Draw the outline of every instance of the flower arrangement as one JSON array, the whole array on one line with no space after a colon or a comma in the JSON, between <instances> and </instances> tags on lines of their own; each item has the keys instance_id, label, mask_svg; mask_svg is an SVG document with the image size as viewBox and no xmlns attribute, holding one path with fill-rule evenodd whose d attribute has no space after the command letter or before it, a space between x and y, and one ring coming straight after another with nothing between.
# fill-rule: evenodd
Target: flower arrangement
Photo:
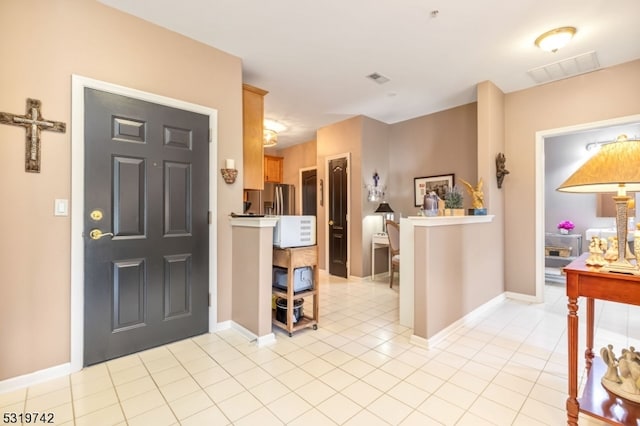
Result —
<instances>
[{"instance_id":1,"label":"flower arrangement","mask_svg":"<svg viewBox=\"0 0 640 426\"><path fill-rule=\"evenodd\" d=\"M561 233L567 233L575 228L575 227L574 223L569 220L566 220L561 222L557 225L557 229L559 229Z\"/></svg>"}]
</instances>

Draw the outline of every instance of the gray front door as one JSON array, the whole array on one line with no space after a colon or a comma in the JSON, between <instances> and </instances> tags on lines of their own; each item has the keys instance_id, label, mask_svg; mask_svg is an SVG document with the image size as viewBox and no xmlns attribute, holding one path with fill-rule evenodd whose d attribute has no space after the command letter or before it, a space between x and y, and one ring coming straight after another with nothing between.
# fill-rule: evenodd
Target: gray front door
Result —
<instances>
[{"instance_id":1,"label":"gray front door","mask_svg":"<svg viewBox=\"0 0 640 426\"><path fill-rule=\"evenodd\" d=\"M85 114L84 301L84 364L88 365L206 332L208 328L208 143L209 121L208 116L96 90L85 88ZM99 238L99 232L108 234Z\"/></svg>"}]
</instances>

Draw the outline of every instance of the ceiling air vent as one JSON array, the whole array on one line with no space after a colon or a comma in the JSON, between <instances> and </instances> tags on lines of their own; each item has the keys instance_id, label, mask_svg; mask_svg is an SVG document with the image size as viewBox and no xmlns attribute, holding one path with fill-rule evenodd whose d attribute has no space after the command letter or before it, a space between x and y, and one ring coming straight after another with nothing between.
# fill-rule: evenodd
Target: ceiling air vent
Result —
<instances>
[{"instance_id":1,"label":"ceiling air vent","mask_svg":"<svg viewBox=\"0 0 640 426\"><path fill-rule=\"evenodd\" d=\"M375 82L379 84L383 84L391 80L381 74L377 73L373 73L367 76L367 78L368 78Z\"/></svg>"},{"instance_id":2,"label":"ceiling air vent","mask_svg":"<svg viewBox=\"0 0 640 426\"><path fill-rule=\"evenodd\" d=\"M587 53L586 53L563 60L539 67L531 69L527 72L532 79L538 84L545 83L570 77L596 70L600 67L595 50Z\"/></svg>"}]
</instances>

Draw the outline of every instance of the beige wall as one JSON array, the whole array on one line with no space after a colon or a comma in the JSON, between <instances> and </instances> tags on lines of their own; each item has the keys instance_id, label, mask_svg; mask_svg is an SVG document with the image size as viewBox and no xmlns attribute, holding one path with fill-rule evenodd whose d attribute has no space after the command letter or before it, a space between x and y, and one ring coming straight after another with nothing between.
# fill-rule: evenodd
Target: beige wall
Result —
<instances>
[{"instance_id":1,"label":"beige wall","mask_svg":"<svg viewBox=\"0 0 640 426\"><path fill-rule=\"evenodd\" d=\"M271 305L272 293L273 243L273 226L258 227L253 224L246 226L238 223L243 219L236 219L236 223L233 227L232 267L233 277L232 320L257 336L262 337L271 333L272 327Z\"/></svg>"},{"instance_id":2,"label":"beige wall","mask_svg":"<svg viewBox=\"0 0 640 426\"><path fill-rule=\"evenodd\" d=\"M24 128L0 125L0 196L5 205L0 226L0 381L70 361L70 217L53 217L53 203L56 198L71 198L71 74L77 74L218 109L218 159L233 158L242 165L241 61L237 58L92 1L82 0L2 0L0 7L0 26L5 42L0 44L0 111L23 114L27 96L39 99L43 102L42 113L45 118L67 123L66 134L42 132L42 173L24 173ZM232 234L226 215L230 211L241 211L242 185L227 185L220 178L217 190L218 252L218 320L231 319L231 251L228 246ZM214 164L210 173L218 173Z\"/></svg>"},{"instance_id":3,"label":"beige wall","mask_svg":"<svg viewBox=\"0 0 640 426\"><path fill-rule=\"evenodd\" d=\"M380 177L379 185L388 186L390 175L390 167L389 152L390 148L389 137L390 126L380 121L365 117L363 124L361 175L351 177L355 180L358 180L361 191L360 199L353 200L361 205L361 216L352 219L360 221L361 235L358 263L360 268L360 276L368 276L371 272L371 245L373 234L382 231L382 218L380 214L374 213L380 202L369 202L366 185L373 185L373 175L376 171ZM377 273L388 270L388 254L385 250L376 250L376 265ZM384 201L388 201L386 194ZM392 203L390 208L395 209ZM355 258L352 264L356 262Z\"/></svg>"},{"instance_id":4,"label":"beige wall","mask_svg":"<svg viewBox=\"0 0 640 426\"><path fill-rule=\"evenodd\" d=\"M504 180L502 188L498 188L497 184L495 159L499 152L505 153L504 118L505 95L499 88L492 83L487 81L479 84L477 88L477 104L478 126L477 148L478 152L477 159L478 177L483 179L483 188L485 204L489 214L495 215L494 220L489 225L491 236L487 241L496 270L491 273L501 291L505 291L504 272L505 232L504 234L505 212ZM509 179L507 174L505 180Z\"/></svg>"},{"instance_id":5,"label":"beige wall","mask_svg":"<svg viewBox=\"0 0 640 426\"><path fill-rule=\"evenodd\" d=\"M456 179L461 178L470 182L475 181L477 176L477 104L473 103L455 108L424 116L391 125L389 136L389 169L390 173L389 200L394 210L406 216L414 216L419 208L414 206L414 178L419 177L454 173ZM470 207L469 196L465 196L465 208Z\"/></svg>"},{"instance_id":6,"label":"beige wall","mask_svg":"<svg viewBox=\"0 0 640 426\"><path fill-rule=\"evenodd\" d=\"M347 152L351 153L351 168L349 172L351 181L350 229L350 275L362 277L371 274L371 235L379 230L381 222L374 212L378 204L367 202L365 185L372 183L372 175L376 170L380 175L382 184L387 186L386 199L394 210L396 221L402 216L415 215L418 208L413 206L413 177L452 173L474 183L477 178L478 163L477 156L477 105L473 103L448 110L390 125L363 116L359 116L330 125L318 131L317 146L318 179L324 179L326 192L325 166L326 157ZM326 222L324 207L318 207L318 239L321 268L325 268ZM470 207L469 197L465 198L465 206Z\"/></svg>"},{"instance_id":7,"label":"beige wall","mask_svg":"<svg viewBox=\"0 0 640 426\"><path fill-rule=\"evenodd\" d=\"M505 98L505 152L510 173L505 179L504 189L505 205L505 287L509 291L530 295L535 293L535 192L535 142L536 132L637 114L640 113L640 59L628 63L521 91L507 94Z\"/></svg>"},{"instance_id":8,"label":"beige wall","mask_svg":"<svg viewBox=\"0 0 640 426\"><path fill-rule=\"evenodd\" d=\"M422 227L416 226L414 230L414 313L414 335L428 339L492 299L502 294L504 290L502 283L502 259L494 256L491 243L494 237L496 228L493 222L487 223L441 226Z\"/></svg>"},{"instance_id":9,"label":"beige wall","mask_svg":"<svg viewBox=\"0 0 640 426\"><path fill-rule=\"evenodd\" d=\"M325 260L327 223L328 219L325 213L328 203L327 197L328 183L326 176L326 158L342 154L350 154L351 158L349 174L351 179L350 187L351 207L350 216L357 219L351 225L349 246L350 245L351 256L350 261L354 256L354 252L360 251L361 231L360 221L361 213L359 203L354 203L353 200L359 200L361 191L360 186L361 166L361 143L363 131L363 116L358 116L353 118L336 123L318 130L317 135L317 153L318 183L322 179L324 183L324 206L318 206L317 224L319 257L320 268L328 270ZM353 275L354 271L350 269L349 273Z\"/></svg>"}]
</instances>

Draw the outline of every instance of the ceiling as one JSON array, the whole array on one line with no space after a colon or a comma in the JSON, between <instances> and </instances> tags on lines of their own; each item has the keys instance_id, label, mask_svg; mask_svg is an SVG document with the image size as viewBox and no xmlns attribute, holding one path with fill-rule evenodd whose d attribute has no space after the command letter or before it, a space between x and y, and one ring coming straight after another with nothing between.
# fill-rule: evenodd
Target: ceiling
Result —
<instances>
[{"instance_id":1,"label":"ceiling","mask_svg":"<svg viewBox=\"0 0 640 426\"><path fill-rule=\"evenodd\" d=\"M506 93L538 85L527 71L578 56L596 58L596 67L602 68L640 58L640 0L634 0L376 0L257 0L156 0L152 1L98 0L103 3L172 30L241 58L243 62L243 81L269 91L265 99L265 116L289 127L278 136L279 147L315 140L316 129L358 115L364 115L390 124L476 101L476 83L490 80ZM534 45L535 38L545 31L562 26L574 26L578 30L571 43L556 53L544 52ZM389 78L388 82L381 84L365 78L374 72Z\"/></svg>"}]
</instances>

